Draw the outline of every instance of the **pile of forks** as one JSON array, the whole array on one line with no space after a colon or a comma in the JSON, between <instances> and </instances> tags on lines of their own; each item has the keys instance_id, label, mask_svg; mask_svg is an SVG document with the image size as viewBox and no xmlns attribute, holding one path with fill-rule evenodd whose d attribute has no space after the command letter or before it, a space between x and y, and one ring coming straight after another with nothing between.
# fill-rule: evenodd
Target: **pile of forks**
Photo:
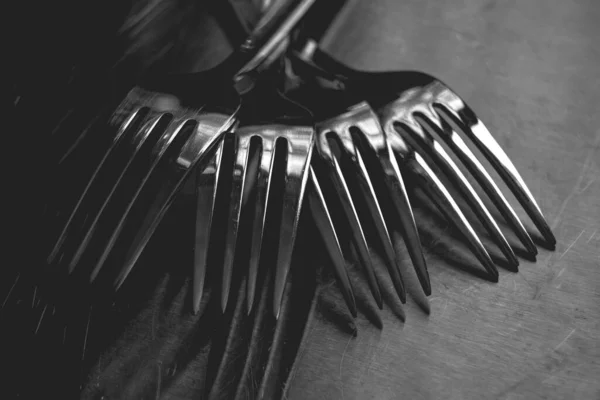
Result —
<instances>
[{"instance_id":1,"label":"pile of forks","mask_svg":"<svg viewBox=\"0 0 600 400\"><path fill-rule=\"evenodd\" d=\"M71 274L77 271L93 281L100 277L111 280L117 289L123 284L171 205L186 186L193 185L197 199L193 289L193 310L200 308L210 253L220 253L221 307L226 310L234 273L245 275L247 313L253 310L261 270L272 274L274 316L278 317L290 267L301 210L305 200L326 245L338 283L351 314L356 317L356 304L346 262L354 257L361 266L377 305L382 306L380 284L373 269L374 248L380 249L400 302L406 302L406 288L399 267L402 257L392 245L392 232L400 230L424 294L431 295L431 284L408 189L408 182L420 189L461 234L492 281L498 281L498 269L467 215L472 213L504 255L504 263L516 269L519 263L514 249L463 170L474 179L521 242L530 259L537 255L537 246L480 158L486 159L526 211L549 249L557 243L540 209L512 162L471 108L455 92L436 78L418 71L364 72L346 67L319 48L319 40L345 1L282 0L264 3L260 18L235 52L219 66L203 73L149 78L130 91L107 121L97 121L78 138L78 146L63 158L62 173L87 174L80 187L65 187L76 194L65 212L57 214L61 228L56 232L47 256L48 267ZM271 218L278 224L278 246L275 251L262 243ZM247 262L240 254L239 234L247 220L251 234ZM225 220L214 220L216 207L226 207ZM266 253L277 252L276 265L268 265ZM235 271L241 260L248 269ZM466 204L471 211L466 214L458 202ZM73 172L71 165L88 165Z\"/></svg>"}]
</instances>

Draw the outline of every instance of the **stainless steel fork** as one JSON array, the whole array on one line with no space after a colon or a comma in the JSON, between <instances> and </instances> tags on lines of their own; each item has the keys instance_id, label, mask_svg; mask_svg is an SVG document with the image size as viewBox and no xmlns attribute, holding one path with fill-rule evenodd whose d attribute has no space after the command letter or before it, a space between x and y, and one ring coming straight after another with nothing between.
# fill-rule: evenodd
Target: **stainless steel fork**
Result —
<instances>
[{"instance_id":1,"label":"stainless steel fork","mask_svg":"<svg viewBox=\"0 0 600 400\"><path fill-rule=\"evenodd\" d=\"M459 191L514 268L518 267L518 260L497 224L469 182L434 136L442 138L476 179L514 230L531 256L537 255L537 248L514 211L489 174L468 147L457 131L469 138L492 164L524 207L544 237L549 247L554 247L556 241L532 195L510 160L475 114L457 95L435 78L419 72L366 73L353 70L337 62L318 49L316 42L309 40L303 48L291 57L291 65L295 64L294 57L300 58L303 78L290 95L304 104L312 104L311 109L316 113L321 106L321 115L317 116L318 154L329 163L329 170L351 227L354 244L359 250L360 261L368 268L370 263L368 250L360 221L353 203L355 198L347 187L345 174L359 180L362 194L354 194L364 197L382 243L392 280L400 297L404 301L402 280L393 267L395 259L385 218L381 211L369 174L377 171L367 170L362 152L369 152L378 158L388 189L393 195L397 211L402 215L413 217L410 205L402 184L402 173L418 178L424 190L447 218L462 232L475 255L487 271L492 280L498 280L498 271L476 232L438 176L443 174ZM430 293L428 277L416 228L404 218L402 229L413 242L407 244L424 291ZM352 290L348 282L341 280L346 300L352 311ZM373 275L367 272L367 277L376 301L381 301ZM330 105L336 103L335 97L323 96L326 91L338 92L338 112ZM345 173L338 163L340 156L349 161ZM338 140L338 155L331 151L331 140ZM333 246L332 254L340 254L335 248L336 239L329 241ZM330 237L335 237L335 231L329 226ZM377 107L377 114L371 107Z\"/></svg>"},{"instance_id":2,"label":"stainless steel fork","mask_svg":"<svg viewBox=\"0 0 600 400\"><path fill-rule=\"evenodd\" d=\"M267 73L268 78L261 81L262 87L254 91L243 103L239 126L233 130L234 142L233 178L230 195L224 249L211 244L214 228L215 204L220 183L227 178L222 176L223 144L213 159L209 167L198 175L193 290L193 310L198 313L202 297L209 260L209 252L224 252L222 271L221 304L223 312L227 308L235 265L238 258L238 237L243 213L250 213L252 221L249 258L246 276L246 313L251 314L253 308L260 265L264 264L264 252L263 243L268 212L272 206L273 198L271 194L275 159L282 151L286 157L282 209L280 217L277 256L274 278L273 313L278 316L290 266L303 197L309 172L309 167L314 141L314 131L312 116L306 109L286 99L268 82L273 77ZM297 24L312 5L312 1L305 1L290 18L290 23L279 32L280 46L268 56L272 62L285 52L289 43L288 36L293 25ZM255 7L266 15L273 10L268 1ZM253 210L244 207L251 189L254 194ZM283 143L286 150L276 150L279 143ZM252 88L261 85L251 80ZM251 150L257 148L258 152L251 154ZM240 88L245 84L238 82Z\"/></svg>"},{"instance_id":3,"label":"stainless steel fork","mask_svg":"<svg viewBox=\"0 0 600 400\"><path fill-rule=\"evenodd\" d=\"M252 310L256 291L256 283L260 264L264 256L263 239L268 210L275 199L271 196L275 157L279 156L278 144L283 142L285 146L285 177L277 254L277 259L274 282L273 312L277 317L290 265L314 141L314 132L311 115L304 109L274 93L247 100L257 106L248 104L240 118L240 126L234 130L235 149L232 183L228 213L222 277L221 306L225 311L229 296L242 214L251 212L252 224L247 275L246 299L248 315ZM193 295L194 309L196 313L200 305L208 261L215 202L220 180L229 178L222 176L222 148L220 153L214 158L211 167L203 172L199 179ZM247 181L253 181L254 209L244 208L244 193L248 193ZM248 168L252 143L261 149L254 156L258 168Z\"/></svg>"},{"instance_id":4,"label":"stainless steel fork","mask_svg":"<svg viewBox=\"0 0 600 400\"><path fill-rule=\"evenodd\" d=\"M409 71L370 73L355 71L336 61L317 48L314 42L308 44L314 51L309 58L331 74L349 90L359 93L377 110L386 134L392 143L404 131L408 131L402 137L424 147L426 152L434 154L436 160L447 171L454 170L454 175L447 173L462 188L466 188L471 191L457 169L433 137L438 136L443 140L475 178L514 230L525 247L533 255L537 254L536 246L502 193L489 174L468 147L461 134L470 140L490 163L508 186L533 221L549 247L555 247L556 240L540 209L523 179L507 155L475 113L458 95L442 82L436 78L421 72ZM492 226L486 226L491 231L496 229ZM303 54L308 55L312 52L308 50Z\"/></svg>"}]
</instances>

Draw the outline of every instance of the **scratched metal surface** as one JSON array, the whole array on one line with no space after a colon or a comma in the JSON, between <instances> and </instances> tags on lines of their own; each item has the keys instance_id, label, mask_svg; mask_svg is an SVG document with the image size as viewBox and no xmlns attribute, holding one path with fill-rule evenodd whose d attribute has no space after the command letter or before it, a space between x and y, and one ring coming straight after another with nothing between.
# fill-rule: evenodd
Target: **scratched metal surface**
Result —
<instances>
[{"instance_id":1,"label":"scratched metal surface","mask_svg":"<svg viewBox=\"0 0 600 400\"><path fill-rule=\"evenodd\" d=\"M448 265L445 259L427 252L433 286L429 317L410 298L405 307L407 318L403 324L386 308L382 313L384 328L380 331L359 315L359 336L353 338L332 328L330 321L318 320L312 325L287 394L290 399L435 399L439 398L462 399L600 399L600 92L600 2L593 0L447 0L375 0L357 2L327 46L334 55L356 67L373 70L390 69L421 69L440 77L472 105L511 157L538 200L558 239L556 251L541 250L535 263L522 259L519 274L502 270L499 284L492 284Z\"/></svg>"}]
</instances>

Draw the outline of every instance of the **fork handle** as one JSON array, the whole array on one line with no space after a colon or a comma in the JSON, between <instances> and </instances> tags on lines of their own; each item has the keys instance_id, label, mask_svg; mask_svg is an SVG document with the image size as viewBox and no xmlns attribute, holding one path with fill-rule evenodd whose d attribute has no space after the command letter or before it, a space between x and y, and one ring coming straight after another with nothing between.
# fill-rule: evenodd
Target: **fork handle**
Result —
<instances>
[{"instance_id":1,"label":"fork handle","mask_svg":"<svg viewBox=\"0 0 600 400\"><path fill-rule=\"evenodd\" d=\"M268 9L266 13L260 20L240 49L240 55L243 61L243 65L236 75L242 75L250 73L257 70L259 66L272 57L272 53L276 52L281 49L281 44L285 42L289 37L292 31L313 5L315 0L281 0ZM247 61L244 60L247 56Z\"/></svg>"},{"instance_id":2,"label":"fork handle","mask_svg":"<svg viewBox=\"0 0 600 400\"><path fill-rule=\"evenodd\" d=\"M223 82L230 83L231 79L243 75L250 75L272 59L273 54L281 49L281 44L287 40L291 31L298 23L316 0L279 0L262 18L240 47L220 65L209 70L197 73L175 74L164 76L157 76L150 74L142 79L141 86L152 91L169 93L174 91L187 94L191 97L199 97L198 88L203 88L202 92L214 100L214 96L221 94Z\"/></svg>"}]
</instances>

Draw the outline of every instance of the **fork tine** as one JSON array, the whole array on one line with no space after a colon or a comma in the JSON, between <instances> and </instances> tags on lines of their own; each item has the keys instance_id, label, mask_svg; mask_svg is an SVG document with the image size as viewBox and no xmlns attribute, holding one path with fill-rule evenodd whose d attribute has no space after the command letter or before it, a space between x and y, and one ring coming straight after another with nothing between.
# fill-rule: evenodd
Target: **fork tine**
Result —
<instances>
[{"instance_id":1,"label":"fork tine","mask_svg":"<svg viewBox=\"0 0 600 400\"><path fill-rule=\"evenodd\" d=\"M346 263L340 246L333 222L332 221L319 183L312 165L309 172L310 176L309 179L312 185L312 190L309 190L308 197L309 206L313 216L313 219L324 241L333 264L333 268L342 292L345 301L353 317L357 318L357 313L356 302L346 267Z\"/></svg>"},{"instance_id":2,"label":"fork tine","mask_svg":"<svg viewBox=\"0 0 600 400\"><path fill-rule=\"evenodd\" d=\"M403 179L390 147L386 134L382 128L378 116L368 103L352 106L354 133L360 132L359 136L350 132L350 139L357 141L361 147L367 147L371 154L376 155L377 164L371 163L372 157L367 158L370 168L374 168L373 173L384 177L383 181L399 216L401 228L409 254L421 286L427 296L431 294L431 285L420 240L409 199L404 186ZM370 193L369 199L371 215L376 216L375 223L381 225L378 229L388 256L388 267L394 284L402 302L405 303L405 293L396 254L369 176L369 171L366 167L359 149L356 148L357 165L361 168L359 174L362 180L364 194ZM401 283L403 288L398 288ZM393 264L391 260L397 261ZM395 264L396 268L391 268Z\"/></svg>"},{"instance_id":3,"label":"fork tine","mask_svg":"<svg viewBox=\"0 0 600 400\"><path fill-rule=\"evenodd\" d=\"M418 177L422 184L421 187L438 208L445 216L463 235L467 241L471 249L493 280L498 281L498 272L490 256L466 218L448 191L420 154L410 147L399 133L394 125L394 119L386 119L384 129L389 139L388 143L395 154L401 157L403 161L403 165L413 176ZM405 129L412 129L403 123Z\"/></svg>"},{"instance_id":4,"label":"fork tine","mask_svg":"<svg viewBox=\"0 0 600 400\"><path fill-rule=\"evenodd\" d=\"M309 174L309 170L314 142L314 129L296 127L294 134L310 138L310 141L295 148L291 140L281 138L277 140L286 140L288 144L288 151L286 165L285 185L283 195L283 202L278 251L276 271L275 270L273 309L275 317L278 318L291 262L292 254L306 185Z\"/></svg>"},{"instance_id":5,"label":"fork tine","mask_svg":"<svg viewBox=\"0 0 600 400\"><path fill-rule=\"evenodd\" d=\"M398 261L387 226L365 163L360 150L360 145L364 136L370 137L371 150L385 142L385 137L379 126L376 116L365 102L341 115L320 123L320 131L326 134L322 138L327 140L330 134L335 135L342 150L345 154L341 160L343 166L347 165L357 179L359 187L358 191L362 197L368 210L383 248L385 263L397 293L402 303L406 302L406 293L399 269ZM326 158L335 158L330 145L321 151ZM325 142L321 141L321 146L326 147ZM372 138L378 136L377 140ZM348 196L351 202L352 198Z\"/></svg>"},{"instance_id":6,"label":"fork tine","mask_svg":"<svg viewBox=\"0 0 600 400\"><path fill-rule=\"evenodd\" d=\"M475 255L487 271L492 279L497 282L499 276L498 271L485 248L466 218L448 191L419 153L412 152L406 161L406 165L413 174L420 178L423 184L421 187L446 217L449 220L458 228L465 237Z\"/></svg>"},{"instance_id":7,"label":"fork tine","mask_svg":"<svg viewBox=\"0 0 600 400\"><path fill-rule=\"evenodd\" d=\"M537 255L538 251L536 246L512 207L485 168L466 144L462 138L450 125L443 109L439 106L435 108L438 115L442 118L443 128L441 137L448 145L465 166L469 172L477 181L492 201L501 214L515 232L517 236L528 252L533 256Z\"/></svg>"},{"instance_id":8,"label":"fork tine","mask_svg":"<svg viewBox=\"0 0 600 400\"><path fill-rule=\"evenodd\" d=\"M217 143L221 141L223 134L231 129L237 121L234 114L228 116L213 112L200 114L197 127L190 140L185 143L183 154L179 157L178 162L185 160L185 172L175 171L177 175L173 177L174 185L170 188L164 188L156 197L129 249L120 272L114 283L115 289L119 289L124 282L142 253L187 178L195 168L203 170L216 151Z\"/></svg>"},{"instance_id":9,"label":"fork tine","mask_svg":"<svg viewBox=\"0 0 600 400\"><path fill-rule=\"evenodd\" d=\"M69 272L72 273L88 245L97 225L99 220L107 206L113 197L116 191L136 157L142 148L151 137L155 135L160 121L166 114L151 113L145 120L140 130L133 139L135 141L134 146L125 164L121 170L117 178L112 185L98 210L96 212L95 216L85 231L83 239L78 247L69 264Z\"/></svg>"},{"instance_id":10,"label":"fork tine","mask_svg":"<svg viewBox=\"0 0 600 400\"><path fill-rule=\"evenodd\" d=\"M556 239L542 212L524 181L507 155L485 126L471 109L455 95L460 103L453 99L444 106L440 108L444 117L446 117L448 122L453 124L466 134L496 170L521 204L548 244L554 248L556 244Z\"/></svg>"},{"instance_id":11,"label":"fork tine","mask_svg":"<svg viewBox=\"0 0 600 400\"><path fill-rule=\"evenodd\" d=\"M431 295L431 285L425 258L411 205L401 172L396 159L393 155L390 144L387 142L385 151L379 153L379 157L380 163L383 169L383 176L393 203L398 214L403 236L415 270L421 286L427 296Z\"/></svg>"},{"instance_id":12,"label":"fork tine","mask_svg":"<svg viewBox=\"0 0 600 400\"><path fill-rule=\"evenodd\" d=\"M353 201L340 166L336 157L332 155L329 162L329 174L344 211L344 215L347 219L350 226L352 241L357 250L358 256L365 272L370 289L379 308L382 308L382 299L378 281L375 275L371 256L361 224Z\"/></svg>"},{"instance_id":13,"label":"fork tine","mask_svg":"<svg viewBox=\"0 0 600 400\"><path fill-rule=\"evenodd\" d=\"M173 149L177 149L181 142L189 140L189 134L182 135L183 129L193 116L190 114L185 114L172 120L161 138L156 144L151 154L151 158L150 163L134 194L131 197L124 211L121 216L95 265L90 277L90 281L94 281L104 264L119 237L127 219L134 205L148 182L149 179L161 161L170 154Z\"/></svg>"},{"instance_id":14,"label":"fork tine","mask_svg":"<svg viewBox=\"0 0 600 400\"><path fill-rule=\"evenodd\" d=\"M423 121L420 125L417 131L413 130L409 131L416 134L425 151L424 155L428 155L429 165L437 167L441 173L451 180L452 184L458 189L496 243L499 247L506 258L515 269L520 264L514 252L502 232L475 190L455 163L450 157L442 146L433 137L427 130L431 130L440 133L442 128L435 119L434 115L429 116L421 115L417 117ZM412 141L412 138L404 137L405 140Z\"/></svg>"},{"instance_id":15,"label":"fork tine","mask_svg":"<svg viewBox=\"0 0 600 400\"><path fill-rule=\"evenodd\" d=\"M227 235L225 241L225 253L223 265L222 282L221 301L222 311L225 312L227 306L231 284L239 227L246 174L248 164L251 136L237 134L236 139L237 143L232 177L231 202L229 209L227 224Z\"/></svg>"},{"instance_id":16,"label":"fork tine","mask_svg":"<svg viewBox=\"0 0 600 400\"><path fill-rule=\"evenodd\" d=\"M397 264L398 262L391 238L383 216L383 214L377 198L362 156L360 151L357 147L355 151L357 175L360 186L361 185L363 194L371 215L384 250L385 256L387 260L386 265L396 291L402 303L406 303L406 292L403 280Z\"/></svg>"},{"instance_id":17,"label":"fork tine","mask_svg":"<svg viewBox=\"0 0 600 400\"><path fill-rule=\"evenodd\" d=\"M254 304L258 272L267 213L269 195L272 179L273 165L276 150L272 141L268 140L263 140L256 182L256 199L253 222L251 244L249 265L247 281L247 314L250 315Z\"/></svg>"},{"instance_id":18,"label":"fork tine","mask_svg":"<svg viewBox=\"0 0 600 400\"><path fill-rule=\"evenodd\" d=\"M194 258L193 289L193 310L195 315L199 311L202 298L208 258L208 250L210 242L210 237L212 225L212 219L214 211L218 185L220 177L222 153L224 144L221 142L214 157L204 171L198 171L197 182L196 224Z\"/></svg>"},{"instance_id":19,"label":"fork tine","mask_svg":"<svg viewBox=\"0 0 600 400\"><path fill-rule=\"evenodd\" d=\"M137 107L132 110L130 108L130 103L126 100L123 106L118 109L114 118L115 125L119 127L111 144L104 154L101 160L92 173L91 177L78 198L74 207L66 221L60 234L47 259L47 263L51 264L55 259L66 238L66 236L83 202L87 197L89 191L95 182L99 173L121 140L126 135L136 119L139 117L142 107Z\"/></svg>"}]
</instances>

